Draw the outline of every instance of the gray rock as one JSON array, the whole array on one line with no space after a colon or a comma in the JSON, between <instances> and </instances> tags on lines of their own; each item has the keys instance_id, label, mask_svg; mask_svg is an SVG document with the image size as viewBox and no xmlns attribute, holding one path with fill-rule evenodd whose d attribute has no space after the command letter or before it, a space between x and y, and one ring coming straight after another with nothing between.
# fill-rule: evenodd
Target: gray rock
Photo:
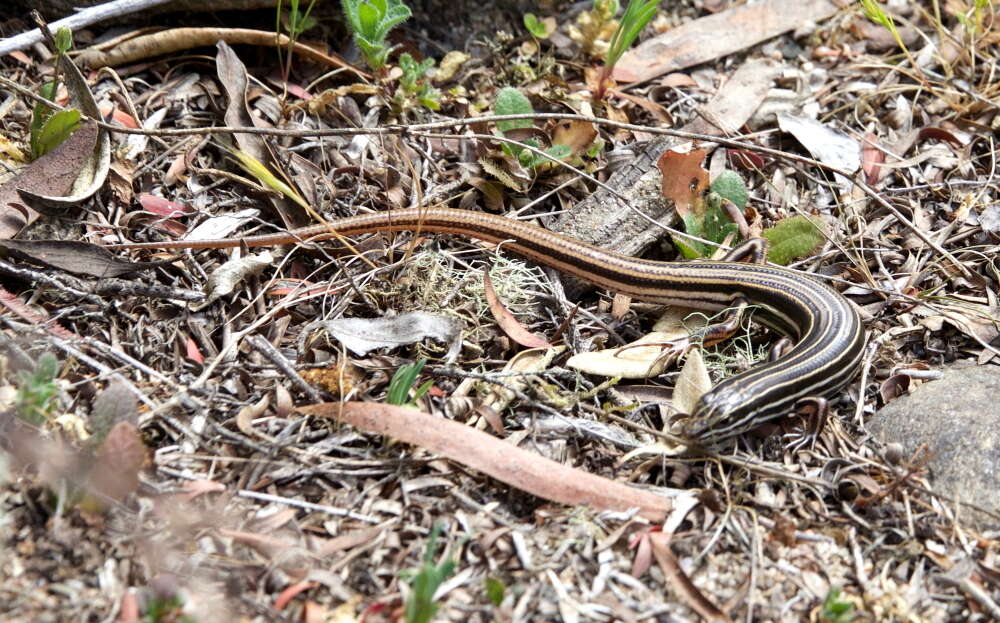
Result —
<instances>
[{"instance_id":1,"label":"gray rock","mask_svg":"<svg viewBox=\"0 0 1000 623\"><path fill-rule=\"evenodd\" d=\"M868 423L868 428L875 438L885 443L900 443L908 457L921 445L926 443L933 455L929 464L931 480L935 491L1000 515L1000 366L959 364L945 368L941 379L924 383L910 393L895 400L879 411ZM996 517L961 508L959 518L996 528L1000 523Z\"/></svg>"}]
</instances>

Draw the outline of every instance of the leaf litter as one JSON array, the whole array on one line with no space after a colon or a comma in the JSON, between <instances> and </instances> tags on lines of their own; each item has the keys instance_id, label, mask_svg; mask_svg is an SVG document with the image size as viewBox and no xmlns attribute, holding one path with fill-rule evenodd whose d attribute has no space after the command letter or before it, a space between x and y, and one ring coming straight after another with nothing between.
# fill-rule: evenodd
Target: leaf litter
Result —
<instances>
[{"instance_id":1,"label":"leaf litter","mask_svg":"<svg viewBox=\"0 0 1000 623\"><path fill-rule=\"evenodd\" d=\"M10 240L0 268L11 280L4 329L4 396L18 396L45 349L60 354L42 430L25 430L9 405L0 426L17 478L4 481L2 523L13 539L3 573L13 619L45 620L45 613L135 621L157 599L200 620L294 617L390 620L402 610L435 520L444 519L459 571L442 592L440 616L449 620L633 620L669 614L716 619L822 620L835 607L870 617L968 620L996 608L998 549L994 532L953 518L958 502L932 488L917 458L902 468L865 437L861 426L876 404L923 380L886 381L900 365L935 366L950 359L997 361L996 201L989 133L998 128L997 92L984 69L996 60L996 15L959 2L947 2L939 19L905 3L893 3L906 51L852 7L819 2L711 6L711 16L687 2L664 8L617 67L607 101L590 100L601 27L592 42L572 12L541 15L548 39L531 40L521 21L483 7L456 26L454 6L436 21L415 13L410 23L445 33L442 45L473 53L435 79L440 109L402 108L391 96L396 77L367 75L311 43L284 77L273 70L273 38L167 31L109 62L119 73L82 74L70 97L96 94L86 115L153 131L228 125L262 131L196 137L151 131L134 140L85 122L69 141L0 188L6 237L61 238L72 244L59 251ZM254 267L226 251L188 252L161 262L110 262L84 243L266 232L364 210L437 203L541 218L571 208L611 179L611 153L651 138L667 122L717 141L677 137L678 154L704 149L693 174L735 167L750 188L745 223L752 232L797 218L823 224L824 238L797 266L828 277L864 310L872 337L867 368L809 450L784 447L780 429L709 461L697 460L670 446L670 412L690 410L709 380L751 366L765 334L758 330L703 357L694 350L683 369L633 381L574 371L578 358L597 355L616 378L622 346L663 338L647 329L661 310L641 303L612 306L599 294L566 301L559 281L491 274L496 296L481 295L480 259L497 248L418 233L351 239L352 248L308 244ZM517 87L536 111L577 111L636 125L612 127L588 119L522 123L518 140L565 145L564 164L540 164L505 153L482 116L503 86ZM417 410L382 403L395 369L422 356L432 360L414 384L431 382ZM52 69L32 51L0 65L0 74L34 91ZM664 185L681 211L698 201L706 183L665 168ZM858 174L914 223L911 230L866 194L836 182L838 173ZM4 139L23 142L31 102L3 107ZM226 274L231 276L206 304L189 311L179 302ZM270 178L236 168L227 136L269 172ZM94 295L110 276L131 276L129 295ZM193 64L175 51L222 40L226 43ZM343 403L310 404L304 378ZM432 329L397 333L410 313L431 319ZM22 191L52 197L37 216ZM522 349L531 334L545 335L554 348ZM399 31L410 52L423 47L415 29ZM106 430L107 445L90 446L82 433ZM944 259L917 234L929 235L955 259ZM659 352L634 349L647 369ZM315 138L315 130L359 132ZM103 184L110 159L118 176ZM393 136L374 131L409 124ZM669 259L669 244L651 254Z\"/></svg>"}]
</instances>

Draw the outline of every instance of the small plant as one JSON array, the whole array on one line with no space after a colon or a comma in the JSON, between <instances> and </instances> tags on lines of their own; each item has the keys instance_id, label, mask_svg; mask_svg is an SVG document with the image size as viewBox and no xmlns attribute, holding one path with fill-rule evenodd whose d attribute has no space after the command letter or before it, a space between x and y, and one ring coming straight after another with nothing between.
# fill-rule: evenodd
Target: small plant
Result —
<instances>
[{"instance_id":1,"label":"small plant","mask_svg":"<svg viewBox=\"0 0 1000 623\"><path fill-rule=\"evenodd\" d=\"M546 39L554 30L554 20L545 20L539 19L534 13L525 13L523 16L523 23L530 34L539 39Z\"/></svg>"},{"instance_id":2,"label":"small plant","mask_svg":"<svg viewBox=\"0 0 1000 623\"><path fill-rule=\"evenodd\" d=\"M429 380L414 390L412 399L410 396L410 391L426 362L426 358L422 358L416 362L401 366L394 374L389 383L386 400L388 404L416 408L416 402L427 393L433 384L433 380Z\"/></svg>"},{"instance_id":3,"label":"small plant","mask_svg":"<svg viewBox=\"0 0 1000 623\"><path fill-rule=\"evenodd\" d=\"M484 587L487 597L494 606L500 606L506 593L506 588L501 580L491 577L487 577L484 582Z\"/></svg>"},{"instance_id":4,"label":"small plant","mask_svg":"<svg viewBox=\"0 0 1000 623\"><path fill-rule=\"evenodd\" d=\"M515 145L504 143L502 147L505 152L517 158L521 165L527 168L536 168L548 162L569 157L572 153L572 149L568 145L554 144L544 151L550 158ZM528 98L515 88L505 87L498 92L494 108L497 115L533 115L534 111ZM502 136L515 131L531 128L533 124L530 119L498 121L497 126L499 132ZM540 146L533 137L519 142L536 148Z\"/></svg>"},{"instance_id":5,"label":"small plant","mask_svg":"<svg viewBox=\"0 0 1000 623\"><path fill-rule=\"evenodd\" d=\"M288 48L286 52L287 60L283 63L282 72L283 81L287 82L291 73L291 68L293 56L292 47L304 32L312 28L319 22L310 15L316 0L310 0L309 5L303 13L300 8L300 0L289 0L287 12L282 10L283 2L279 0L276 6L276 32L280 33L283 27L288 35Z\"/></svg>"},{"instance_id":6,"label":"small plant","mask_svg":"<svg viewBox=\"0 0 1000 623\"><path fill-rule=\"evenodd\" d=\"M973 4L966 13L956 12L955 17L970 36L977 36L985 31L984 21L989 14L987 11L990 5L991 0L973 0Z\"/></svg>"},{"instance_id":7,"label":"small plant","mask_svg":"<svg viewBox=\"0 0 1000 623\"><path fill-rule=\"evenodd\" d=\"M811 255L820 247L826 238L820 221L803 215L798 215L781 221L774 226L764 230L761 235L768 243L767 260L779 265L786 265L794 259Z\"/></svg>"},{"instance_id":8,"label":"small plant","mask_svg":"<svg viewBox=\"0 0 1000 623\"><path fill-rule=\"evenodd\" d=\"M604 98L606 83L613 71L614 67L627 50L631 47L638 36L655 15L659 3L658 0L630 0L628 5L608 46L605 62L600 75L595 98L599 100Z\"/></svg>"},{"instance_id":9,"label":"small plant","mask_svg":"<svg viewBox=\"0 0 1000 623\"><path fill-rule=\"evenodd\" d=\"M739 231L737 225L731 221L724 207L726 201L732 202L740 209L744 208L748 200L748 194L745 185L739 175L731 171L725 171L714 180L709 191L703 199L695 202L691 211L683 216L685 232L721 244L727 237ZM676 245L685 258L694 259L710 255L714 247L698 241L676 239Z\"/></svg>"},{"instance_id":10,"label":"small plant","mask_svg":"<svg viewBox=\"0 0 1000 623\"><path fill-rule=\"evenodd\" d=\"M34 105L30 127L30 144L32 159L36 159L49 152L63 142L79 127L81 114L78 110L72 109L56 112L46 104L39 102ZM58 30L54 39L57 55L64 56L72 46L72 32L64 27ZM53 101L57 94L60 82L59 64L55 63L56 70L53 80L43 85L39 90L39 95L48 100Z\"/></svg>"},{"instance_id":11,"label":"small plant","mask_svg":"<svg viewBox=\"0 0 1000 623\"><path fill-rule=\"evenodd\" d=\"M187 615L181 614L183 606L182 600L178 596L164 597L157 596L152 598L149 602L143 617L144 623L165 623L169 622L184 623L196 623L195 619Z\"/></svg>"},{"instance_id":12,"label":"small plant","mask_svg":"<svg viewBox=\"0 0 1000 623\"><path fill-rule=\"evenodd\" d=\"M406 108L414 103L430 110L440 110L440 91L432 86L427 78L427 74L434 67L434 59L428 58L418 64L409 53L403 53L399 58L399 66L402 73L399 79L399 86L396 91L394 99L401 108Z\"/></svg>"},{"instance_id":13,"label":"small plant","mask_svg":"<svg viewBox=\"0 0 1000 623\"><path fill-rule=\"evenodd\" d=\"M437 539L443 528L442 523L438 522L434 525L428 541L423 563L418 570L407 572L412 578L410 585L411 592L406 601L404 612L406 623L427 623L432 620L439 607L433 600L435 593L439 587L454 571L457 563L446 551L444 561L439 564L435 564L434 559L437 546Z\"/></svg>"},{"instance_id":14,"label":"small plant","mask_svg":"<svg viewBox=\"0 0 1000 623\"><path fill-rule=\"evenodd\" d=\"M342 0L342 7L353 35L354 40L363 55L368 66L374 71L381 72L385 68L391 47L386 45L386 39L390 31L410 17L412 11L400 0Z\"/></svg>"},{"instance_id":15,"label":"small plant","mask_svg":"<svg viewBox=\"0 0 1000 623\"><path fill-rule=\"evenodd\" d=\"M56 380L58 373L58 361L55 356L50 353L45 353L38 360L32 372L22 371L18 373L18 384L15 403L18 416L24 421L35 426L42 426L49 420L54 406L54 400L58 391Z\"/></svg>"},{"instance_id":16,"label":"small plant","mask_svg":"<svg viewBox=\"0 0 1000 623\"><path fill-rule=\"evenodd\" d=\"M912 66L917 68L917 63L910 53L899 32L892 17L886 13L877 0L859 0L860 6L865 16L874 23L882 26L890 32L899 47L903 52Z\"/></svg>"},{"instance_id":17,"label":"small plant","mask_svg":"<svg viewBox=\"0 0 1000 623\"><path fill-rule=\"evenodd\" d=\"M608 42L620 24L614 19L620 8L619 0L593 0L591 11L582 12L574 24L569 27L568 32L569 36L580 45L584 53L595 58L602 58L606 56L609 44Z\"/></svg>"},{"instance_id":18,"label":"small plant","mask_svg":"<svg viewBox=\"0 0 1000 623\"><path fill-rule=\"evenodd\" d=\"M820 619L823 623L849 623L855 619L853 611L853 605L849 602L840 599L841 593L841 588L831 588L821 608Z\"/></svg>"}]
</instances>

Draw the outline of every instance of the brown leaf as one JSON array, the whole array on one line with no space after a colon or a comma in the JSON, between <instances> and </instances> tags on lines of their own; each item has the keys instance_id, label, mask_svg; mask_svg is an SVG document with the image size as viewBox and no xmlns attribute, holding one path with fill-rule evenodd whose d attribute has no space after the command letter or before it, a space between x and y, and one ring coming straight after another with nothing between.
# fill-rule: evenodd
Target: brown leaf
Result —
<instances>
[{"instance_id":1,"label":"brown leaf","mask_svg":"<svg viewBox=\"0 0 1000 623\"><path fill-rule=\"evenodd\" d=\"M452 421L427 415L414 410L377 403L346 402L317 404L298 409L304 414L341 420L361 429L418 445L425 449L482 472L504 483L545 499L567 505L586 505L596 509L620 511L638 507L641 516L652 521L662 521L673 506L671 500L651 492L635 488L570 467L508 444L485 433Z\"/></svg>"},{"instance_id":2,"label":"brown leaf","mask_svg":"<svg viewBox=\"0 0 1000 623\"><path fill-rule=\"evenodd\" d=\"M795 2L784 0L765 0L758 3L739 6L722 12L697 19L646 40L625 54L614 67L613 78L620 82L631 82L648 80L657 76L707 62L739 51L798 27L804 23L821 20L835 13L839 8L829 0L802 0Z\"/></svg>"},{"instance_id":3,"label":"brown leaf","mask_svg":"<svg viewBox=\"0 0 1000 623\"><path fill-rule=\"evenodd\" d=\"M520 345L530 348L551 348L551 344L543 338L529 332L500 301L494 288L488 272L483 272L485 295L491 313L503 331L513 340Z\"/></svg>"},{"instance_id":4,"label":"brown leaf","mask_svg":"<svg viewBox=\"0 0 1000 623\"><path fill-rule=\"evenodd\" d=\"M655 532L649 534L648 538L652 547L653 554L665 577L674 590L685 602L689 606L705 619L711 621L731 621L727 615L704 596L680 567L676 558L670 549L669 544L671 535L663 532Z\"/></svg>"},{"instance_id":5,"label":"brown leaf","mask_svg":"<svg viewBox=\"0 0 1000 623\"><path fill-rule=\"evenodd\" d=\"M90 490L98 494L100 498L105 497L120 501L137 489L139 484L138 475L147 458L147 451L137 427L130 422L119 422L111 430L99 449L90 476Z\"/></svg>"},{"instance_id":6,"label":"brown leaf","mask_svg":"<svg viewBox=\"0 0 1000 623\"><path fill-rule=\"evenodd\" d=\"M706 150L695 150L688 153L681 153L674 151L664 152L657 163L662 175L661 189L664 197L674 201L678 215L683 217L691 214L694 205L709 186L709 172L700 166L706 155Z\"/></svg>"},{"instance_id":7,"label":"brown leaf","mask_svg":"<svg viewBox=\"0 0 1000 623\"><path fill-rule=\"evenodd\" d=\"M61 144L19 171L17 175L0 187L0 239L8 239L18 233L24 226L37 219L38 213L30 208L26 214L21 210L10 208L12 204L26 206L27 202L21 197L20 192L30 191L36 195L47 195L52 196L65 195L69 193L80 170L91 156L98 137L97 127L92 124L84 124Z\"/></svg>"},{"instance_id":8,"label":"brown leaf","mask_svg":"<svg viewBox=\"0 0 1000 623\"><path fill-rule=\"evenodd\" d=\"M19 259L76 274L102 278L111 278L159 266L165 262L133 262L121 259L103 247L89 243L69 240L0 240L0 249Z\"/></svg>"},{"instance_id":9,"label":"brown leaf","mask_svg":"<svg viewBox=\"0 0 1000 623\"><path fill-rule=\"evenodd\" d=\"M862 141L862 149L861 153L862 163L862 169L869 185L876 185L886 170L881 166L885 159L885 152L878 147L877 137L873 133L868 133Z\"/></svg>"},{"instance_id":10,"label":"brown leaf","mask_svg":"<svg viewBox=\"0 0 1000 623\"><path fill-rule=\"evenodd\" d=\"M590 146L597 135L597 131L595 127L592 123L581 120L564 120L557 123L552 133L551 143L554 145L565 145L571 148L573 155L577 155L584 151Z\"/></svg>"}]
</instances>

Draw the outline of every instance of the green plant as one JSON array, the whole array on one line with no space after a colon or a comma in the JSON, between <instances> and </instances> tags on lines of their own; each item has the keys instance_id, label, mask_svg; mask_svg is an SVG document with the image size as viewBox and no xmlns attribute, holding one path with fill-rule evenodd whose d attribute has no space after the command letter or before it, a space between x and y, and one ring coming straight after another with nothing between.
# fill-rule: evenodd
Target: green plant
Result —
<instances>
[{"instance_id":1,"label":"green plant","mask_svg":"<svg viewBox=\"0 0 1000 623\"><path fill-rule=\"evenodd\" d=\"M454 559L449 557L449 552L445 553L443 562L435 565L434 558L437 547L437 539L443 528L441 523L437 522L432 529L424 556L423 564L416 572L411 571L405 574L411 576L410 586L411 592L407 599L404 610L405 619L407 623L427 623L432 620L439 607L433 600L434 595L438 588L454 571L457 563Z\"/></svg>"},{"instance_id":2,"label":"green plant","mask_svg":"<svg viewBox=\"0 0 1000 623\"><path fill-rule=\"evenodd\" d=\"M820 619L823 623L849 623L855 619L853 611L853 605L849 602L840 599L841 589L836 587L830 589L821 608Z\"/></svg>"},{"instance_id":3,"label":"green plant","mask_svg":"<svg viewBox=\"0 0 1000 623\"><path fill-rule=\"evenodd\" d=\"M568 29L569 36L580 45L584 53L594 58L602 58L607 54L608 42L620 24L614 18L620 8L619 0L593 0L591 9L580 14L575 22Z\"/></svg>"},{"instance_id":4,"label":"green plant","mask_svg":"<svg viewBox=\"0 0 1000 623\"><path fill-rule=\"evenodd\" d=\"M532 13L525 13L523 16L523 22L527 30L535 37L539 39L546 39L552 32L549 25Z\"/></svg>"},{"instance_id":5,"label":"green plant","mask_svg":"<svg viewBox=\"0 0 1000 623\"><path fill-rule=\"evenodd\" d=\"M547 156L519 146L504 143L502 148L507 153L517 158L521 165L527 168L536 168L544 163L569 157L572 153L572 149L568 145L554 144L544 151ZM515 88L505 87L498 92L495 103L494 108L497 115L533 115L534 111L528 98ZM498 132L503 136L514 131L531 128L533 124L529 118L513 120L497 121ZM535 148L540 147L536 139L529 138L522 141L525 145Z\"/></svg>"},{"instance_id":6,"label":"green plant","mask_svg":"<svg viewBox=\"0 0 1000 623\"><path fill-rule=\"evenodd\" d=\"M312 28L319 22L310 15L316 0L310 0L309 5L303 13L300 9L300 0L289 0L287 12L282 10L283 0L278 0L276 7L276 32L280 33L284 27L288 34L288 48L286 52L286 59L282 66L282 74L283 82L287 82L291 72L292 60L294 56L291 49L304 32Z\"/></svg>"},{"instance_id":7,"label":"green plant","mask_svg":"<svg viewBox=\"0 0 1000 623\"><path fill-rule=\"evenodd\" d=\"M410 392L426 362L426 358L422 358L416 362L401 366L394 374L389 383L386 400L388 404L416 408L416 402L433 386L433 380L429 380L414 390L412 399L410 396Z\"/></svg>"},{"instance_id":8,"label":"green plant","mask_svg":"<svg viewBox=\"0 0 1000 623\"><path fill-rule=\"evenodd\" d=\"M910 53L899 32L892 17L886 13L877 0L858 0L863 13L869 20L886 28L891 34L899 47L904 53L912 67L917 67L917 63Z\"/></svg>"},{"instance_id":9,"label":"green plant","mask_svg":"<svg viewBox=\"0 0 1000 623\"><path fill-rule=\"evenodd\" d=\"M434 59L428 58L418 64L409 53L402 53L399 58L399 66L402 72L394 98L396 102L401 108L405 108L413 102L430 110L440 110L440 91L433 87L426 78L429 71L434 65Z\"/></svg>"},{"instance_id":10,"label":"green plant","mask_svg":"<svg viewBox=\"0 0 1000 623\"><path fill-rule=\"evenodd\" d=\"M720 244L730 235L738 231L737 225L731 221L724 207L726 201L733 203L740 209L744 208L748 200L748 193L745 185L739 175L731 171L725 171L712 182L710 190L704 198L695 204L694 209L683 217L686 233ZM676 239L676 245L685 258L694 259L710 255L715 247L695 240Z\"/></svg>"},{"instance_id":11,"label":"green plant","mask_svg":"<svg viewBox=\"0 0 1000 623\"><path fill-rule=\"evenodd\" d=\"M961 23L966 32L972 36L975 36L985 31L984 23L985 17L988 13L986 12L990 5L991 0L973 0L973 4L969 12L964 13L958 12L955 15L956 19ZM971 12L971 16L967 13Z\"/></svg>"},{"instance_id":12,"label":"green plant","mask_svg":"<svg viewBox=\"0 0 1000 623\"><path fill-rule=\"evenodd\" d=\"M761 235L768 243L768 260L779 265L786 265L793 259L808 256L817 250L822 244L826 238L819 221L803 215L785 219L770 228L764 230Z\"/></svg>"},{"instance_id":13,"label":"green plant","mask_svg":"<svg viewBox=\"0 0 1000 623\"><path fill-rule=\"evenodd\" d=\"M144 623L165 623L169 622L186 623L196 623L196 620L188 615L180 614L183 603L178 596L164 597L154 596L149 602L143 617Z\"/></svg>"},{"instance_id":14,"label":"green plant","mask_svg":"<svg viewBox=\"0 0 1000 623\"><path fill-rule=\"evenodd\" d=\"M652 19L655 15L659 3L658 0L630 0L616 30L609 43L604 65L601 72L595 96L598 100L604 97L606 81L611 75L615 66L628 48L630 48L640 33Z\"/></svg>"},{"instance_id":15,"label":"green plant","mask_svg":"<svg viewBox=\"0 0 1000 623\"><path fill-rule=\"evenodd\" d=\"M34 105L30 127L30 145L32 159L36 159L49 152L63 142L79 127L81 115L80 111L72 109L56 112L46 104L39 102ZM72 46L72 32L64 27L58 30L53 40L57 55L64 56ZM53 80L42 85L38 92L40 96L51 101L55 100L60 82L59 63L55 63L56 68Z\"/></svg>"},{"instance_id":16,"label":"green plant","mask_svg":"<svg viewBox=\"0 0 1000 623\"><path fill-rule=\"evenodd\" d=\"M49 420L54 404L54 399L58 391L56 380L58 372L58 361L55 356L50 353L45 353L37 361L35 367L32 371L20 371L17 376L17 389L15 403L18 416L24 421L35 426L41 426Z\"/></svg>"},{"instance_id":17,"label":"green plant","mask_svg":"<svg viewBox=\"0 0 1000 623\"><path fill-rule=\"evenodd\" d=\"M491 577L487 577L484 581L484 587L487 597L494 606L500 606L504 598L507 589L501 580Z\"/></svg>"},{"instance_id":18,"label":"green plant","mask_svg":"<svg viewBox=\"0 0 1000 623\"><path fill-rule=\"evenodd\" d=\"M411 16L411 10L400 0L342 0L342 7L353 35L354 40L372 71L382 71L385 67L391 47L386 45L386 38L389 32Z\"/></svg>"}]
</instances>

